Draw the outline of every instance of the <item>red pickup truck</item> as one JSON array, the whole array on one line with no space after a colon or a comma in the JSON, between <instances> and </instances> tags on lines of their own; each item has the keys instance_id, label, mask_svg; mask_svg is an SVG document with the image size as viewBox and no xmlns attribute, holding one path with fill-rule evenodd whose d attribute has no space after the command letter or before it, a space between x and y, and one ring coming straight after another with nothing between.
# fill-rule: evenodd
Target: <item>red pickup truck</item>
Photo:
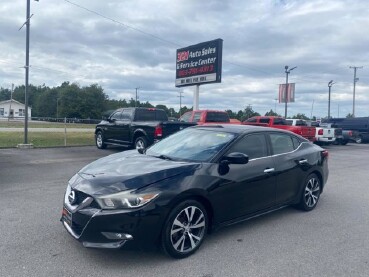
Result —
<instances>
[{"instance_id":1,"label":"red pickup truck","mask_svg":"<svg viewBox=\"0 0 369 277\"><path fill-rule=\"evenodd\" d=\"M180 121L185 122L190 122L197 123L198 125L209 124L207 123L216 124L240 124L240 122L239 121L235 121L230 119L228 113L224 111L214 110L194 110L196 111L191 111L187 112L181 116Z\"/></svg>"},{"instance_id":2,"label":"red pickup truck","mask_svg":"<svg viewBox=\"0 0 369 277\"><path fill-rule=\"evenodd\" d=\"M241 124L245 125L252 125L269 127L287 130L295 133L313 142L315 141L315 134L316 130L315 127L305 126L293 126L289 125L287 121L283 118L282 117L268 116L257 116L249 118Z\"/></svg>"}]
</instances>

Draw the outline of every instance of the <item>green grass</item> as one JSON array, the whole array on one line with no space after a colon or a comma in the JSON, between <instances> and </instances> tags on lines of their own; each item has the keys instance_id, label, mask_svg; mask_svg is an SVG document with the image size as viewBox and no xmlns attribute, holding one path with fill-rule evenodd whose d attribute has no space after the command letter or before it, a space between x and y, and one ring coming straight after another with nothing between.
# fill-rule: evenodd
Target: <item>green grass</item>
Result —
<instances>
[{"instance_id":1,"label":"green grass","mask_svg":"<svg viewBox=\"0 0 369 277\"><path fill-rule=\"evenodd\" d=\"M36 147L49 147L64 146L64 133L40 132L28 132L28 143L32 143ZM67 146L76 146L95 145L94 134L92 133L75 132L71 132L66 135ZM19 144L24 143L24 132L0 132L0 148L15 147Z\"/></svg>"},{"instance_id":2,"label":"green grass","mask_svg":"<svg viewBox=\"0 0 369 277\"><path fill-rule=\"evenodd\" d=\"M50 122L29 122L28 124L28 128L64 128L65 124L64 123ZM24 122L22 121L0 121L0 128L24 128ZM96 125L97 124L86 124L70 123L66 123L66 127L69 128L77 128L88 129L90 128L94 129Z\"/></svg>"}]
</instances>

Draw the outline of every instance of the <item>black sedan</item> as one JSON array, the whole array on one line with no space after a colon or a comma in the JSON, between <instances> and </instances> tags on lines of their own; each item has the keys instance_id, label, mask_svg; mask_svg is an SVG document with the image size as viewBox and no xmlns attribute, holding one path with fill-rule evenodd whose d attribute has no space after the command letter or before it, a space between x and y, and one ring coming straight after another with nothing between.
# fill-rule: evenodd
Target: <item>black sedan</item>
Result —
<instances>
[{"instance_id":1,"label":"black sedan","mask_svg":"<svg viewBox=\"0 0 369 277\"><path fill-rule=\"evenodd\" d=\"M69 233L86 247L107 248L117 248L131 244L140 247L160 245L166 253L176 258L182 258L193 254L201 245L209 231L238 222L293 204L306 212L315 208L328 177L328 152L299 136L287 131L263 127L233 125L193 126L174 134L140 153L135 150L114 154L98 160L86 166L70 179L65 196L61 221Z\"/></svg>"}]
</instances>

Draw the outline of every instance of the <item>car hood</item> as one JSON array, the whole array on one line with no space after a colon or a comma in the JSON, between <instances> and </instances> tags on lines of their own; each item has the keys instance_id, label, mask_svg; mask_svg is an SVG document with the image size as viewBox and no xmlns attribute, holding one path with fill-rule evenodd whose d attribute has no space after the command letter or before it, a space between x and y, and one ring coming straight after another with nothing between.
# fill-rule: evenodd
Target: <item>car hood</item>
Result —
<instances>
[{"instance_id":1,"label":"car hood","mask_svg":"<svg viewBox=\"0 0 369 277\"><path fill-rule=\"evenodd\" d=\"M164 160L156 157L140 154L135 150L118 153L108 156L95 161L84 167L74 176L70 179L69 184L74 188L87 194L97 196L115 193L126 190L138 189L174 176L190 171L194 170L202 165L199 163L194 163Z\"/></svg>"}]
</instances>

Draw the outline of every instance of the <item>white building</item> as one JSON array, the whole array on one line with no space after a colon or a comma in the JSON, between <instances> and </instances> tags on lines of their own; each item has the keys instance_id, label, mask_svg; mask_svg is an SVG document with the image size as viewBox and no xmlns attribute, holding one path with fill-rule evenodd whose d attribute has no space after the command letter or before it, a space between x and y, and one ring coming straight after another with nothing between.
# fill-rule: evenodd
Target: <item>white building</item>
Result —
<instances>
[{"instance_id":1,"label":"white building","mask_svg":"<svg viewBox=\"0 0 369 277\"><path fill-rule=\"evenodd\" d=\"M13 99L11 100L1 101L0 104L0 118L24 118L25 116L25 105ZM31 107L28 107L28 117L31 118Z\"/></svg>"}]
</instances>

